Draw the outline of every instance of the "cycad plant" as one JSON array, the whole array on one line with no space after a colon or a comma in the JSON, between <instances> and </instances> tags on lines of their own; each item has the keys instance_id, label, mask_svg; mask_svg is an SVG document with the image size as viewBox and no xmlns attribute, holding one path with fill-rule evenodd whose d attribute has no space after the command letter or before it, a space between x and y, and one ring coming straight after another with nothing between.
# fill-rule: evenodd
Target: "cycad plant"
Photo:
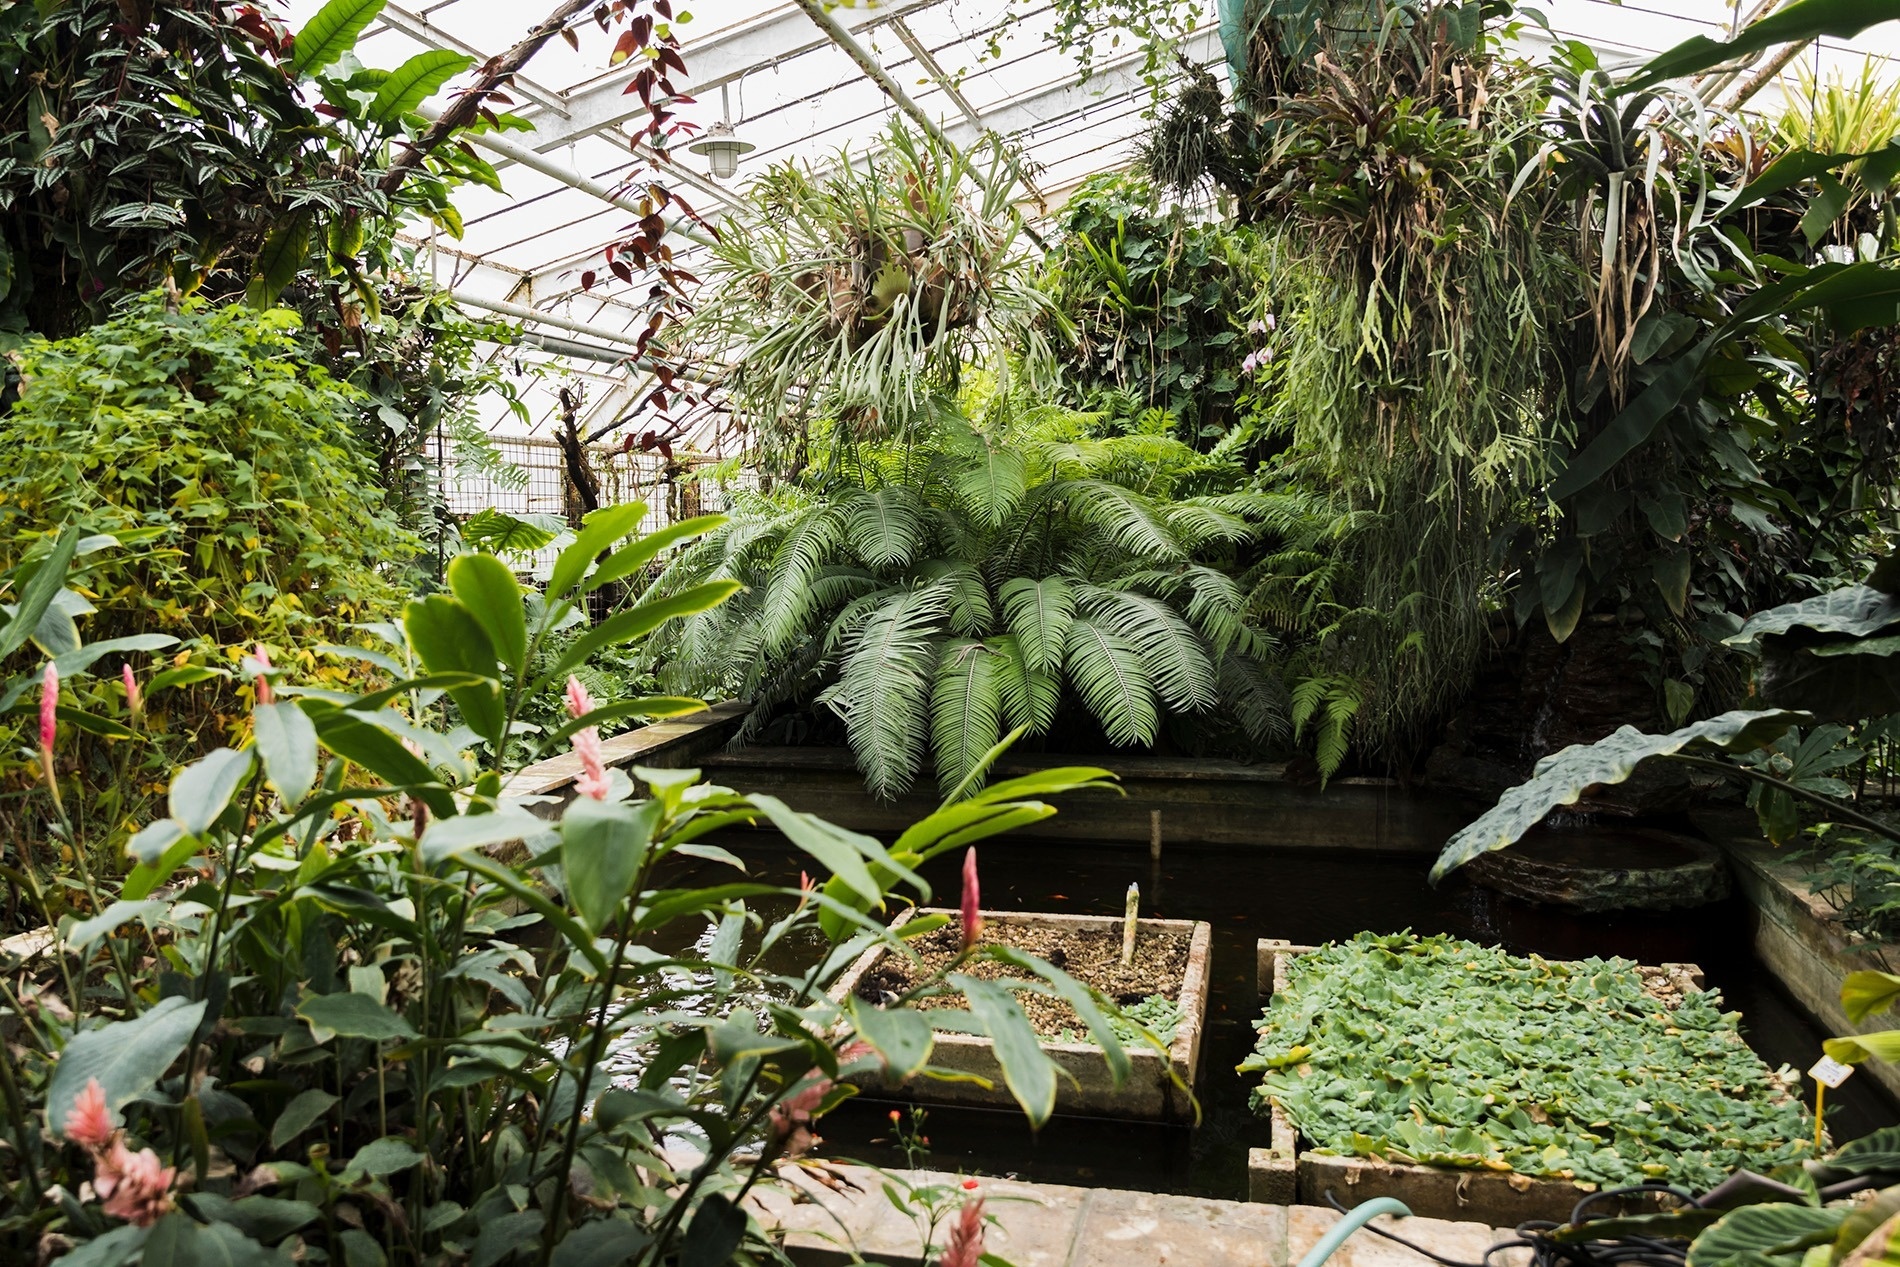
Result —
<instances>
[{"instance_id":1,"label":"cycad plant","mask_svg":"<svg viewBox=\"0 0 1900 1267\"><path fill-rule=\"evenodd\" d=\"M726 606L681 623L665 648L671 684L755 699L751 735L787 703L817 703L841 718L870 790L888 798L906 789L929 758L944 789L958 787L1007 728L1048 736L1066 709L1080 709L1118 746L1152 745L1167 713L1222 715L1261 745L1285 733L1284 695L1270 670L1273 640L1245 618L1246 594L1235 579L1238 554L1258 539L1271 499L1230 490L1240 472L1159 433L1089 438L1084 415L1044 408L1006 420L944 419L927 444L842 449L836 474L816 489L787 486L740 504L730 524L685 553L658 582L663 591L719 579L738 579L747 589Z\"/></svg>"},{"instance_id":2,"label":"cycad plant","mask_svg":"<svg viewBox=\"0 0 1900 1267\"><path fill-rule=\"evenodd\" d=\"M853 438L905 436L943 393L952 392L969 364L1037 379L1053 364L1045 329L1061 320L1036 284L1036 262L1021 246L1022 220L1013 203L1014 178L1000 156L986 167L893 119L882 148L860 157L841 154L822 169L789 162L771 168L747 190L762 212L755 220L725 222L688 336L706 358L733 366L723 382L729 403L768 464L799 468L813 419L834 420Z\"/></svg>"}]
</instances>

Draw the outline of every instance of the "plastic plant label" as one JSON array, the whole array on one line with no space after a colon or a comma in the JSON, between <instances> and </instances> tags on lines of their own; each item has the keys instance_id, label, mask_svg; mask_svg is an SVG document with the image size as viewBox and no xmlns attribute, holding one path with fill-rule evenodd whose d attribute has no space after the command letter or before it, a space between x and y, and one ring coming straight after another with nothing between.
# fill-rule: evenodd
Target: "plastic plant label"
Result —
<instances>
[{"instance_id":1,"label":"plastic plant label","mask_svg":"<svg viewBox=\"0 0 1900 1267\"><path fill-rule=\"evenodd\" d=\"M1818 1083L1831 1089L1840 1087L1854 1072L1853 1067L1824 1055L1807 1073Z\"/></svg>"}]
</instances>

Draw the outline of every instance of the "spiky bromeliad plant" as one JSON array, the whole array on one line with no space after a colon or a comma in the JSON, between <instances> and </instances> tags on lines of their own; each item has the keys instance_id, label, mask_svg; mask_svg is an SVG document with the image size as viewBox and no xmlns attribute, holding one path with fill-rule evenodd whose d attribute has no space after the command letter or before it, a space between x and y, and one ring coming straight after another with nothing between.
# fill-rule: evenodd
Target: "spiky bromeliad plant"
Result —
<instances>
[{"instance_id":1,"label":"spiky bromeliad plant","mask_svg":"<svg viewBox=\"0 0 1900 1267\"><path fill-rule=\"evenodd\" d=\"M756 432L766 460L801 466L814 419L835 419L853 436L875 438L907 434L932 399L955 388L967 364L1036 377L1053 362L1044 328L1058 318L1036 282L1036 261L1018 246L1024 224L1013 204L1014 180L1002 155L986 168L893 120L882 148L855 160L843 155L820 170L786 162L764 173L747 191L765 213L754 221L725 223L689 335L700 350L733 366L723 383L738 419Z\"/></svg>"},{"instance_id":2,"label":"spiky bromeliad plant","mask_svg":"<svg viewBox=\"0 0 1900 1267\"><path fill-rule=\"evenodd\" d=\"M719 579L741 580L747 590L723 607L682 622L668 638L670 684L757 699L750 736L780 704L816 702L841 717L870 789L884 797L902 792L930 756L942 787L956 787L1007 726L1046 736L1067 704L1079 704L1115 745L1150 745L1159 736L1163 711L1224 716L1261 744L1283 731L1282 694L1266 666L1273 642L1245 618L1245 597L1231 567L1273 508L1267 497L1221 490L1238 473L1158 434L1087 439L1084 416L1046 409L985 429L951 418L925 446L860 446L840 458L840 472L816 488L787 487L742 503L731 522L686 553L660 582L662 590Z\"/></svg>"}]
</instances>

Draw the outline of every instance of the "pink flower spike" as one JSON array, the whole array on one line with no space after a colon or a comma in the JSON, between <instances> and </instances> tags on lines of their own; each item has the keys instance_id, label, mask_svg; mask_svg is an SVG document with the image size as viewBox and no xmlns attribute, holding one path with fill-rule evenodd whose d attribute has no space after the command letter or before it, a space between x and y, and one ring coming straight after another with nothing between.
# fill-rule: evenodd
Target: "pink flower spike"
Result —
<instances>
[{"instance_id":1,"label":"pink flower spike","mask_svg":"<svg viewBox=\"0 0 1900 1267\"><path fill-rule=\"evenodd\" d=\"M980 934L982 926L976 851L971 846L966 851L962 874L963 885L960 911L963 945L966 950L974 946Z\"/></svg>"},{"instance_id":2,"label":"pink flower spike","mask_svg":"<svg viewBox=\"0 0 1900 1267\"><path fill-rule=\"evenodd\" d=\"M1246 358L1242 361L1242 372L1248 374L1252 374L1256 369L1259 363L1258 354L1250 352Z\"/></svg>"},{"instance_id":3,"label":"pink flower spike","mask_svg":"<svg viewBox=\"0 0 1900 1267\"><path fill-rule=\"evenodd\" d=\"M938 1261L938 1267L978 1267L985 1251L983 1216L984 1197L978 1196L965 1201L959 1213L957 1223L952 1229L947 1247Z\"/></svg>"},{"instance_id":4,"label":"pink flower spike","mask_svg":"<svg viewBox=\"0 0 1900 1267\"><path fill-rule=\"evenodd\" d=\"M77 1095L65 1123L64 1134L69 1140L95 1152L103 1149L110 1140L115 1129L111 1112L107 1104L102 1085L94 1077Z\"/></svg>"},{"instance_id":5,"label":"pink flower spike","mask_svg":"<svg viewBox=\"0 0 1900 1267\"><path fill-rule=\"evenodd\" d=\"M274 693L268 674L275 668L262 644L256 644L253 657L259 668L256 678L256 702L260 705L269 705L274 703Z\"/></svg>"},{"instance_id":6,"label":"pink flower spike","mask_svg":"<svg viewBox=\"0 0 1900 1267\"><path fill-rule=\"evenodd\" d=\"M142 714L142 695L132 668L129 664L122 664L122 679L128 712L136 718Z\"/></svg>"},{"instance_id":7,"label":"pink flower spike","mask_svg":"<svg viewBox=\"0 0 1900 1267\"><path fill-rule=\"evenodd\" d=\"M573 749L582 762L583 772L575 781L576 792L597 800L605 800L611 786L607 776L598 733L596 727L585 727L572 736Z\"/></svg>"},{"instance_id":8,"label":"pink flower spike","mask_svg":"<svg viewBox=\"0 0 1900 1267\"><path fill-rule=\"evenodd\" d=\"M1277 327L1277 322L1274 314L1268 313L1264 318L1263 323L1265 330L1269 332L1273 331Z\"/></svg>"},{"instance_id":9,"label":"pink flower spike","mask_svg":"<svg viewBox=\"0 0 1900 1267\"><path fill-rule=\"evenodd\" d=\"M58 702L60 679L56 664L49 660L44 671L39 717L40 727L40 744L44 753L51 754L56 741L57 729L56 711Z\"/></svg>"},{"instance_id":10,"label":"pink flower spike","mask_svg":"<svg viewBox=\"0 0 1900 1267\"><path fill-rule=\"evenodd\" d=\"M149 1226L173 1208L169 1192L177 1174L174 1168L164 1167L156 1153L148 1148L132 1154L120 1141L115 1140L109 1153L98 1159L92 1186L104 1199L101 1209L108 1215L141 1226Z\"/></svg>"},{"instance_id":11,"label":"pink flower spike","mask_svg":"<svg viewBox=\"0 0 1900 1267\"><path fill-rule=\"evenodd\" d=\"M597 706L584 686L574 676L570 675L566 689L566 701L570 717L578 719L594 711Z\"/></svg>"}]
</instances>

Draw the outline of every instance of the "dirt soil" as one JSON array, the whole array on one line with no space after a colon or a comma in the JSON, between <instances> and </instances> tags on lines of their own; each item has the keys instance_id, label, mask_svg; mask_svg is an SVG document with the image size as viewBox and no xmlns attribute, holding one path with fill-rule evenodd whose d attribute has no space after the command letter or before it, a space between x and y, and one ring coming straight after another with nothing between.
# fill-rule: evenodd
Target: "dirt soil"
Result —
<instances>
[{"instance_id":1,"label":"dirt soil","mask_svg":"<svg viewBox=\"0 0 1900 1267\"><path fill-rule=\"evenodd\" d=\"M986 919L978 945L1003 945L1039 956L1083 983L1093 987L1121 1006L1132 1006L1155 994L1178 1002L1189 955L1191 936L1190 929L1157 929L1139 924L1133 962L1126 968L1120 964L1121 930L1056 928L998 918ZM887 951L858 982L856 994L877 1003L908 990L920 978L911 961ZM1073 1039L1084 1032L1079 1016L1062 1000L1022 990L1015 995L1039 1036L1053 1040L1066 1028ZM923 978L940 971L956 959L961 946L961 931L955 922L910 942L919 955ZM1025 979L1021 971L992 960L974 960L961 969L965 974L991 980ZM960 995L950 994L916 1001L917 1008L960 1007L966 1004Z\"/></svg>"}]
</instances>

